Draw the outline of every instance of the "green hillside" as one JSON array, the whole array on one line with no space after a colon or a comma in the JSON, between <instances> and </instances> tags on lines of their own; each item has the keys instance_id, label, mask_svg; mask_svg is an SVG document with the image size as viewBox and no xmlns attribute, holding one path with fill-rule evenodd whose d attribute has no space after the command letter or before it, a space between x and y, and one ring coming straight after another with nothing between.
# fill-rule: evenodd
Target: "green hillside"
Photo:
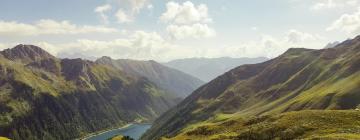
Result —
<instances>
[{"instance_id":1,"label":"green hillside","mask_svg":"<svg viewBox=\"0 0 360 140\"><path fill-rule=\"evenodd\" d=\"M331 139L335 140L342 139L360 139L360 111L306 111L290 112L277 115L267 115L259 117L253 117L246 119L238 115L218 115L205 122L200 123L196 125L189 126L178 135L170 139L179 140L189 139L206 140L224 140L229 139L240 140L244 139L251 140L285 139Z\"/></svg>"},{"instance_id":2,"label":"green hillside","mask_svg":"<svg viewBox=\"0 0 360 140\"><path fill-rule=\"evenodd\" d=\"M98 64L94 62L78 59L58 59L38 47L29 45L19 45L14 48L2 51L0 57L0 136L8 137L15 140L62 139L72 139L80 137L89 133L110 128L121 126L130 122L148 122L153 120L176 103L173 98L145 78L130 76L119 70L110 66Z\"/></svg>"},{"instance_id":3,"label":"green hillside","mask_svg":"<svg viewBox=\"0 0 360 140\"><path fill-rule=\"evenodd\" d=\"M159 118L148 132L143 137L143 139L155 139L164 136L173 137L189 125L195 125L219 114L240 114L244 117L251 117L263 115L269 115L292 111L307 110L333 110L354 109L360 102L360 36L354 39L346 41L333 48L318 50L304 49L300 48L294 49L290 49L286 52L278 57L264 63L241 66L230 71L198 89L182 102Z\"/></svg>"}]
</instances>

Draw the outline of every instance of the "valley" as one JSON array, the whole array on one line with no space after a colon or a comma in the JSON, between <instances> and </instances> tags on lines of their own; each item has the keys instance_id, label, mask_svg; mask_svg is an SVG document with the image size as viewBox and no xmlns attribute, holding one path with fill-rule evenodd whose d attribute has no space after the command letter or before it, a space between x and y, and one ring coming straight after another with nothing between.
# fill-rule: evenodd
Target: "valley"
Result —
<instances>
[{"instance_id":1,"label":"valley","mask_svg":"<svg viewBox=\"0 0 360 140\"><path fill-rule=\"evenodd\" d=\"M53 56L39 47L31 45L17 45L16 47L0 52L0 91L0 135L14 139L25 139L29 140L34 139L72 139L84 136L90 133L110 128L119 127L134 122L151 122L162 113L179 102L184 95L169 92L169 90L160 88L145 77L138 75L131 75L121 70L109 65L101 64L91 61L79 59L60 59ZM196 87L187 87L188 91ZM176 82L177 78L172 80Z\"/></svg>"},{"instance_id":2,"label":"valley","mask_svg":"<svg viewBox=\"0 0 360 140\"><path fill-rule=\"evenodd\" d=\"M285 135L278 134L273 132L285 132L285 130L293 128L273 128L270 124L277 121L276 117L267 121L267 116L273 117L277 115L289 117L289 123L294 123L295 127L303 128L297 124L300 120L296 120L292 114L296 114L300 116L308 116L315 120L307 120L310 122L315 122L317 118L316 114L327 114L323 121L330 124L338 118L342 118L341 113L353 115L347 116L349 128L355 129L348 134L344 132L346 136L357 138L359 134L357 125L351 123L357 123L358 112L354 111L334 111L337 110L355 110L360 103L360 64L360 36L355 38L345 41L332 48L317 50L298 48L294 48L290 49L278 57L262 63L249 65L240 66L226 73L198 89L179 104L162 115L155 121L153 126L144 135L141 139L175 138L192 138L192 133L196 137L204 134L207 138L214 136L214 139L224 139L219 136L233 135L234 132L237 136L233 137L229 137L229 139L286 139ZM258 121L255 126L239 123L238 128L231 129L225 132L219 131L218 127L222 128L222 123L226 124L231 122L222 122L223 115L237 118L247 118L256 117ZM311 137L331 137L332 131L340 134L333 137L341 136L343 129L345 129L343 125L336 125L340 128L324 128L324 135L311 135L321 130L320 125L314 124L308 132L302 132L294 137L304 138ZM236 119L234 123L241 120L245 123L253 120L245 119ZM323 111L308 112L302 110L325 110ZM255 129L254 132L247 132L248 129ZM269 135L266 133L273 133L274 135ZM230 119L225 116L225 120ZM337 123L342 123L340 119ZM294 111L294 113L285 113Z\"/></svg>"},{"instance_id":3,"label":"valley","mask_svg":"<svg viewBox=\"0 0 360 140\"><path fill-rule=\"evenodd\" d=\"M360 140L360 0L109 0L2 0L0 6L0 140Z\"/></svg>"},{"instance_id":4,"label":"valley","mask_svg":"<svg viewBox=\"0 0 360 140\"><path fill-rule=\"evenodd\" d=\"M128 136L137 140L138 139L139 139L142 134L148 129L152 126L149 124L129 124L125 126L120 128L110 130L92 135L82 139L85 140L105 140L110 139L119 135L126 136Z\"/></svg>"}]
</instances>

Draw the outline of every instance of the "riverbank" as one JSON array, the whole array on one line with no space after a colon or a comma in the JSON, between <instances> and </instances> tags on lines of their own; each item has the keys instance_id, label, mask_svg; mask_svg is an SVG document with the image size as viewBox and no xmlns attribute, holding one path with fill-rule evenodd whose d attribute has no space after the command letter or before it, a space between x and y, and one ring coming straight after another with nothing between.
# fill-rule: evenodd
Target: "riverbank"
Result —
<instances>
[{"instance_id":1,"label":"riverbank","mask_svg":"<svg viewBox=\"0 0 360 140\"><path fill-rule=\"evenodd\" d=\"M120 127L116 128L108 129L90 134L76 140L105 140L114 136L119 135L129 136L135 139L139 139L142 134L146 132L145 131L151 127L151 123L141 123L135 122L137 123L130 123Z\"/></svg>"}]
</instances>

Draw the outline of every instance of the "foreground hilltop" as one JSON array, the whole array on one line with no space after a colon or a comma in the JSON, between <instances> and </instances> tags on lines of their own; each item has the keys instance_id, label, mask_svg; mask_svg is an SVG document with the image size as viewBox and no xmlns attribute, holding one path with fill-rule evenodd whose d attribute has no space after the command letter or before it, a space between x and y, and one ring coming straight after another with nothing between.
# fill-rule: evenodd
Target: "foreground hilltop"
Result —
<instances>
[{"instance_id":1,"label":"foreground hilltop","mask_svg":"<svg viewBox=\"0 0 360 140\"><path fill-rule=\"evenodd\" d=\"M72 139L77 138L92 132L120 126L132 122L148 122L153 120L169 108L177 103L176 98L147 79L143 77L130 75L114 67L80 59L58 59L37 46L29 45L20 45L0 52L0 135L8 137L16 140L25 139L29 140L34 139Z\"/></svg>"},{"instance_id":2,"label":"foreground hilltop","mask_svg":"<svg viewBox=\"0 0 360 140\"><path fill-rule=\"evenodd\" d=\"M360 111L346 111L328 110L324 111L320 110L314 110L312 111L308 110L306 111L300 111L288 112L276 115L266 115L259 117L245 118L240 115L219 115L206 122L188 127L175 137L170 139L179 140L189 139L206 140L210 139L217 140L257 140L280 139L324 139L328 140L351 139L360 139Z\"/></svg>"},{"instance_id":3,"label":"foreground hilltop","mask_svg":"<svg viewBox=\"0 0 360 140\"><path fill-rule=\"evenodd\" d=\"M237 67L198 89L178 105L157 119L152 127L143 137L143 139L156 139L162 137L175 137L191 127L203 124L209 121L213 118L222 114L240 116L244 118L266 115L275 115L285 112L305 110L340 110L353 109L360 104L360 36L350 40L348 40L332 48L316 50L298 48L290 49L279 57L263 63ZM217 132L212 133L217 134Z\"/></svg>"}]
</instances>

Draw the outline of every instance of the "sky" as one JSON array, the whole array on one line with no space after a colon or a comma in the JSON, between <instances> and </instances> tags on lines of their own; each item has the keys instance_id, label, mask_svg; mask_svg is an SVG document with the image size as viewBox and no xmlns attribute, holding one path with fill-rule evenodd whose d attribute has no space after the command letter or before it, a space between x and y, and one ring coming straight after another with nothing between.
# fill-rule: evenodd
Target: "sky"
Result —
<instances>
[{"instance_id":1,"label":"sky","mask_svg":"<svg viewBox=\"0 0 360 140\"><path fill-rule=\"evenodd\" d=\"M92 59L104 56L109 56L116 59L154 60L164 62L176 59L198 57L214 58L221 57L267 57L272 58L281 54L289 48L304 48L319 49L323 48L329 43L345 40L360 35L360 0L230 0L125 0L4 0L0 0L0 49L10 48L18 44L31 44L39 46L56 56L63 58L80 58Z\"/></svg>"}]
</instances>

